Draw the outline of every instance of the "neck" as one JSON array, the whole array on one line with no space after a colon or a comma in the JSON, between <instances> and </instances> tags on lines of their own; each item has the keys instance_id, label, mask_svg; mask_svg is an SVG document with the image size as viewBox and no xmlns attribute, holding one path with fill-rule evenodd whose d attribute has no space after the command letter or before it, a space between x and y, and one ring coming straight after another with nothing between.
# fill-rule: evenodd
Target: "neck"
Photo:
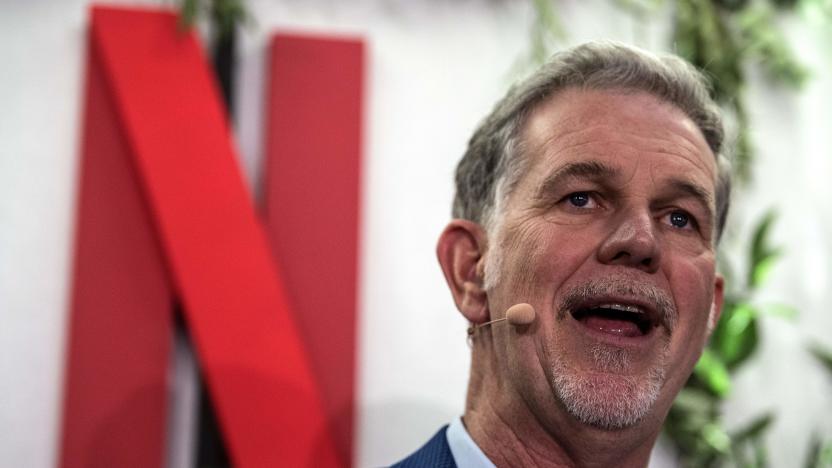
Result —
<instances>
[{"instance_id":1,"label":"neck","mask_svg":"<svg viewBox=\"0 0 832 468\"><path fill-rule=\"evenodd\" d=\"M650 417L634 427L615 431L603 430L578 422L554 401L546 407L535 410L534 403L526 401L517 391L514 385L502 382L493 359L485 360L478 359L476 345L472 361L472 370L463 420L470 435L480 448L496 466L571 467L645 467L648 463L652 447L658 435L661 421Z\"/></svg>"}]
</instances>

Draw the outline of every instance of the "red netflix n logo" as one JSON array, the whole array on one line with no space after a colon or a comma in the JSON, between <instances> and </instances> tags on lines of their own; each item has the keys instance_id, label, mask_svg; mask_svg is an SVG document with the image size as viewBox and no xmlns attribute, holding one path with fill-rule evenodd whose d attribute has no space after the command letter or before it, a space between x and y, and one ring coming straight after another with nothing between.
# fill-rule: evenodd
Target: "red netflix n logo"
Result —
<instances>
[{"instance_id":1,"label":"red netflix n logo","mask_svg":"<svg viewBox=\"0 0 832 468\"><path fill-rule=\"evenodd\" d=\"M61 466L162 466L164 449L173 299L180 301L234 466L343 466L351 463L353 402L363 48L360 42L278 36L272 44L265 227L259 219L242 180L216 87L193 35L179 35L173 14L96 7L92 12L87 71L80 193L61 456Z\"/></svg>"}]
</instances>

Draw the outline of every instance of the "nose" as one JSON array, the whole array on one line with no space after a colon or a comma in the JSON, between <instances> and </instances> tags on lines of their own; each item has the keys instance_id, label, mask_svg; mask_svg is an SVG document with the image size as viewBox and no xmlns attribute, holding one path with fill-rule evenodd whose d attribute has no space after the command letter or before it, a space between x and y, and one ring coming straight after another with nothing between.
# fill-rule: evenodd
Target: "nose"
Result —
<instances>
[{"instance_id":1,"label":"nose","mask_svg":"<svg viewBox=\"0 0 832 468\"><path fill-rule=\"evenodd\" d=\"M602 264L618 265L636 268L649 273L657 271L659 265L661 252L651 217L649 213L632 211L623 214L617 219L610 220L614 225L598 250L598 259Z\"/></svg>"}]
</instances>

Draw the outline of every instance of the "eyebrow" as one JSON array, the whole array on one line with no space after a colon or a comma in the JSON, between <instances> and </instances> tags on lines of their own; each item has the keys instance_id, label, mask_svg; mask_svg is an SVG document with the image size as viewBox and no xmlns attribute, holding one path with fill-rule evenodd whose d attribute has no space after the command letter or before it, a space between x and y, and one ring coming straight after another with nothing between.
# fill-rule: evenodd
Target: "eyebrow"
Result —
<instances>
[{"instance_id":1,"label":"eyebrow","mask_svg":"<svg viewBox=\"0 0 832 468\"><path fill-rule=\"evenodd\" d=\"M713 195L703 187L700 185L687 180L674 178L669 181L670 188L683 193L699 202L707 211L712 220L714 217L714 209L712 208L714 205Z\"/></svg>"},{"instance_id":2,"label":"eyebrow","mask_svg":"<svg viewBox=\"0 0 832 468\"><path fill-rule=\"evenodd\" d=\"M570 163L560 168L545 178L540 187L539 194L551 193L567 180L572 179L581 179L598 180L607 178L611 178L619 172L614 168L601 162L590 160Z\"/></svg>"}]
</instances>

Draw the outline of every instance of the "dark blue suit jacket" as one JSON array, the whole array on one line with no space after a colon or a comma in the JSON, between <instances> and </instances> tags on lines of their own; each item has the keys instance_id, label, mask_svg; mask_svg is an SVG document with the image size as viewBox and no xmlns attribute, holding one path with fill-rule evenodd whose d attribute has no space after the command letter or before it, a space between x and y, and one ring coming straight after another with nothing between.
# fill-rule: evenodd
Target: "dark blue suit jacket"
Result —
<instances>
[{"instance_id":1,"label":"dark blue suit jacket","mask_svg":"<svg viewBox=\"0 0 832 468\"><path fill-rule=\"evenodd\" d=\"M448 426L446 425L437 432L428 442L415 452L403 460L391 466L391 468L457 468L456 464L447 441L446 433Z\"/></svg>"}]
</instances>

